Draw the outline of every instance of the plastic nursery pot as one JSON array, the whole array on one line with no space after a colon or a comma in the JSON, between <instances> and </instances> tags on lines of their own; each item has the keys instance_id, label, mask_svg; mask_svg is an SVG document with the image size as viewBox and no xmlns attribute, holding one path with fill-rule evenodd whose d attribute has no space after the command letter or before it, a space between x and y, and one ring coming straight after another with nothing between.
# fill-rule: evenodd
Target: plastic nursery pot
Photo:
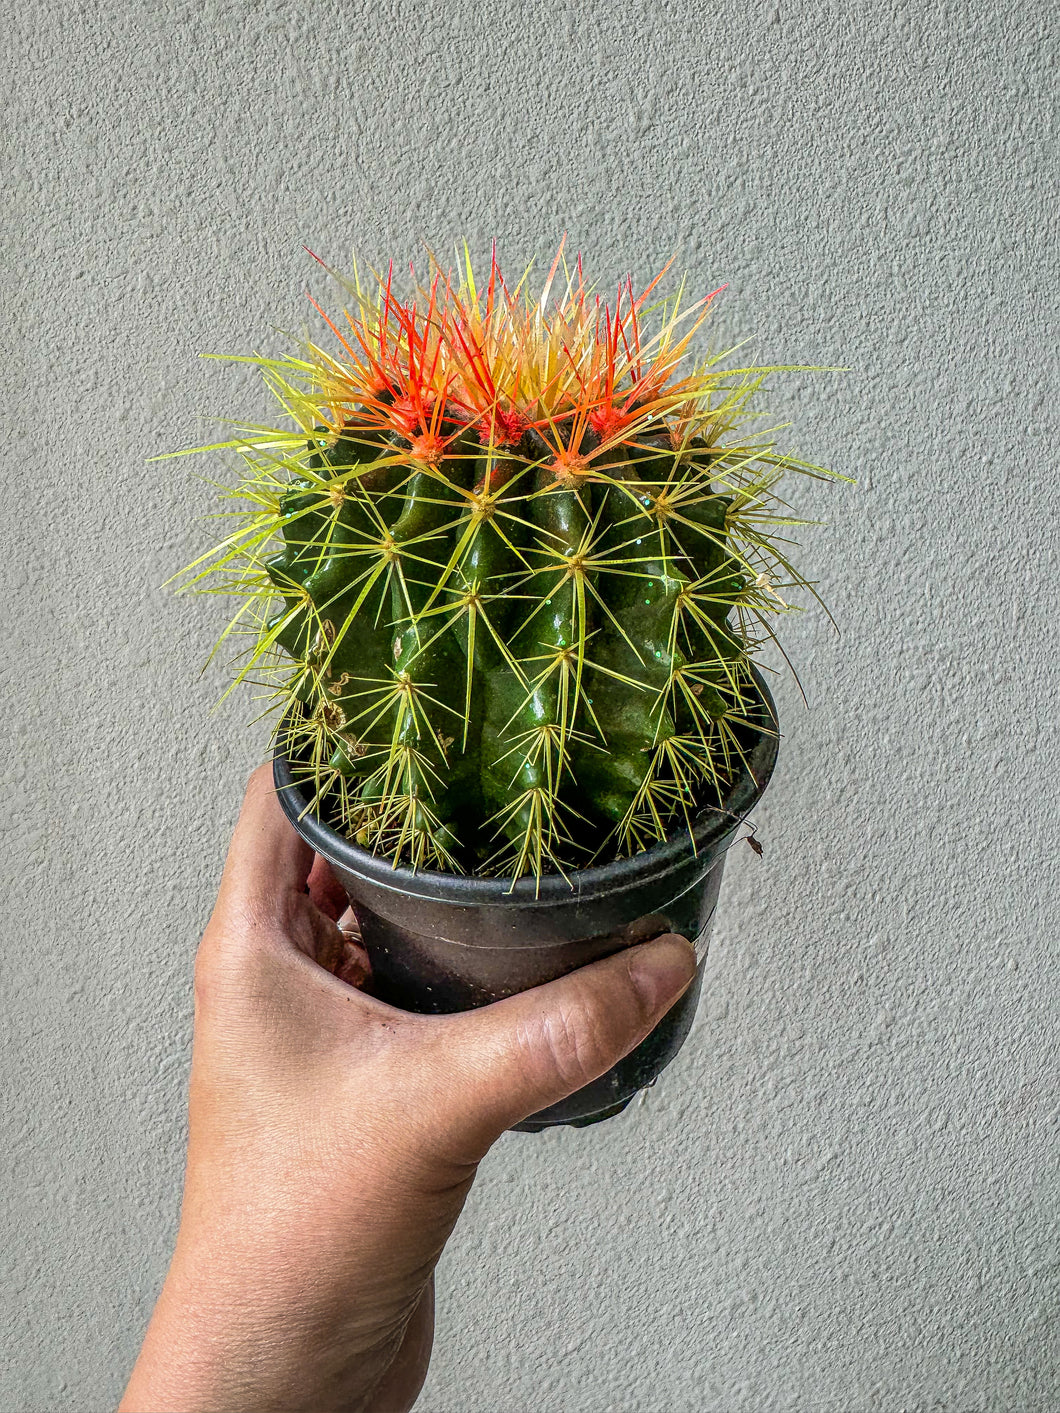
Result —
<instances>
[{"instance_id":1,"label":"plastic nursery pot","mask_svg":"<svg viewBox=\"0 0 1060 1413\"><path fill-rule=\"evenodd\" d=\"M549 981L622 948L671 931L691 939L699 961L695 982L640 1045L599 1079L516 1127L532 1133L556 1124L587 1125L618 1113L673 1060L693 1021L728 846L740 822L759 801L774 768L778 746L772 698L757 672L764 731L748 730L743 748L746 760L720 807L705 807L695 819L691 833L682 825L669 840L631 858L558 876L511 881L401 868L364 850L311 814L281 747L274 757L274 777L285 813L312 848L327 859L356 912L372 968L371 993L397 1007L419 1013L443 1013L473 1008Z\"/></svg>"}]
</instances>

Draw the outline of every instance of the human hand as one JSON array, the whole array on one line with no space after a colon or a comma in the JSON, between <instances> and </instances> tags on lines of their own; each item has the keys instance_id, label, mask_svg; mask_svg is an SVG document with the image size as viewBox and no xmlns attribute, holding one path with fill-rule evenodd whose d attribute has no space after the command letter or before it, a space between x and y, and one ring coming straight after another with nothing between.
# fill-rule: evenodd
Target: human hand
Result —
<instances>
[{"instance_id":1,"label":"human hand","mask_svg":"<svg viewBox=\"0 0 1060 1413\"><path fill-rule=\"evenodd\" d=\"M355 989L331 970L356 981L367 958L342 931L353 923L341 887L284 818L266 766L253 774L227 859L216 908L199 947L195 977L195 1028L189 1098L189 1142L181 1223L173 1259L120 1413L263 1413L267 1410L403 1412L411 1407L425 1378L433 1331L433 1271L487 1149L507 1128L598 1077L643 1039L692 981L696 957L686 940L670 936L637 946L541 987L459 1015L429 1016L401 1012Z\"/></svg>"}]
</instances>

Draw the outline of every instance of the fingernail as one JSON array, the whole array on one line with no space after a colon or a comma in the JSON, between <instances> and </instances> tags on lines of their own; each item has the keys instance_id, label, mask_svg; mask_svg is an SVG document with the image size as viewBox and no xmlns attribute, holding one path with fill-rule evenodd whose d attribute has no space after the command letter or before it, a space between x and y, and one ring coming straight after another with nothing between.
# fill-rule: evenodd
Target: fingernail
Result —
<instances>
[{"instance_id":1,"label":"fingernail","mask_svg":"<svg viewBox=\"0 0 1060 1413\"><path fill-rule=\"evenodd\" d=\"M696 958L692 946L685 938L672 934L667 934L651 942L632 949L628 955L629 972L634 985L645 1005L652 1013L661 1013L670 1007L687 988L695 976Z\"/></svg>"}]
</instances>

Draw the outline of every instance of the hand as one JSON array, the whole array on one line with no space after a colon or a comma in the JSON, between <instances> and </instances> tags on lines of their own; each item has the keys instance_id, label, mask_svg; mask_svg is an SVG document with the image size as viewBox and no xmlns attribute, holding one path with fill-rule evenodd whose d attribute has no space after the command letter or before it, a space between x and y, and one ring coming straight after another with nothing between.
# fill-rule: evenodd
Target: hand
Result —
<instances>
[{"instance_id":1,"label":"hand","mask_svg":"<svg viewBox=\"0 0 1060 1413\"><path fill-rule=\"evenodd\" d=\"M353 988L368 959L343 929L353 925L341 888L283 817L266 766L252 776L227 860L216 907L197 954L186 1187L175 1254L121 1407L124 1413L263 1413L267 1410L408 1410L425 1378L433 1331L433 1271L487 1149L507 1128L599 1076L642 1040L693 979L696 958L688 942L671 936L640 945L541 987L468 1013L427 1017L397 1010Z\"/></svg>"}]
</instances>

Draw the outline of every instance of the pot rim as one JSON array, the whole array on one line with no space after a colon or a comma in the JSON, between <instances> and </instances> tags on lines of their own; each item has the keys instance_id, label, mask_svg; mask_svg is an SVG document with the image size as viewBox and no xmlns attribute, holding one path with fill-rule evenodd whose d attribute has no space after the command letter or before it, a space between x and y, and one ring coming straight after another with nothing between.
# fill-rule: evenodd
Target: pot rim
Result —
<instances>
[{"instance_id":1,"label":"pot rim","mask_svg":"<svg viewBox=\"0 0 1060 1413\"><path fill-rule=\"evenodd\" d=\"M690 853L709 856L727 835L734 831L760 799L774 770L779 746L778 718L773 698L757 667L751 669L770 725L760 732L722 805L704 807L693 821L691 833L682 827L663 842L630 857L561 874L522 877L514 882L505 877L483 877L395 866L385 857L368 852L307 811L308 800L294 779L280 739L273 751L273 775L281 808L304 840L328 861L378 887L431 901L468 906L549 906L626 889L650 878L656 879L686 864Z\"/></svg>"}]
</instances>

